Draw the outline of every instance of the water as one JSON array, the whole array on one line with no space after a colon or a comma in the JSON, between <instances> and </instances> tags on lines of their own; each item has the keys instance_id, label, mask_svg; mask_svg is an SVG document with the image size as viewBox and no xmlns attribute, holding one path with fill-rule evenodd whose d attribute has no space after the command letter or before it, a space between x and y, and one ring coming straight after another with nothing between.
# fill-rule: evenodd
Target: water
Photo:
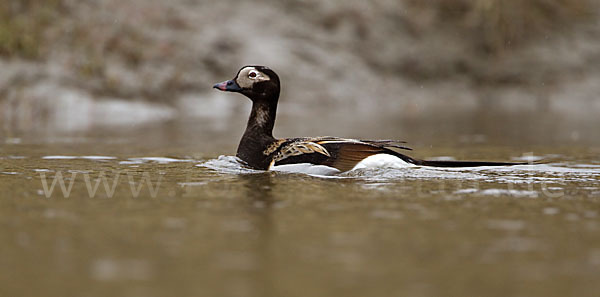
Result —
<instances>
[{"instance_id":1,"label":"water","mask_svg":"<svg viewBox=\"0 0 600 297\"><path fill-rule=\"evenodd\" d=\"M158 145L83 137L57 141L13 141L0 146L0 296L8 296L440 296L595 296L600 288L600 164L595 146L540 147L528 155L521 146L471 145L461 148L451 146L419 147L415 153L424 156L457 156L461 158L515 159L544 160L545 164L492 168L450 169L416 168L394 169L364 169L329 177L249 170L240 166L233 157L198 152L186 145ZM213 150L226 152L236 145L228 144ZM52 182L61 175L66 194L57 180L51 193Z\"/></svg>"}]
</instances>

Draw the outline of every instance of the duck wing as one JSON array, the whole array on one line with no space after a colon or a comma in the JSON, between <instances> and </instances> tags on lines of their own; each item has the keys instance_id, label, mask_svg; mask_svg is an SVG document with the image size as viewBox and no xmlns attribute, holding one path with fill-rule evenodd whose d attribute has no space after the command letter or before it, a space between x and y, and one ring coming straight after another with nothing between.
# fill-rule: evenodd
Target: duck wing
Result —
<instances>
[{"instance_id":1,"label":"duck wing","mask_svg":"<svg viewBox=\"0 0 600 297\"><path fill-rule=\"evenodd\" d=\"M282 139L277 141L268 149L273 155L273 165L279 165L305 163L309 163L317 165L324 165L335 168L343 172L353 169L360 162L370 156L378 154L389 154L397 157L408 163L422 166L445 167L464 167L497 166L524 165L528 163L522 162L505 162L471 161L422 160L413 158L392 149L397 149L412 150L404 145L405 142L393 140L365 140L349 139L326 136L325 137Z\"/></svg>"},{"instance_id":2,"label":"duck wing","mask_svg":"<svg viewBox=\"0 0 600 297\"><path fill-rule=\"evenodd\" d=\"M347 171L352 169L357 164L366 158L373 155L384 153L396 156L407 162L415 164L416 160L388 148L410 149L402 145L405 142L390 140L359 140L325 136L326 137L304 138L299 138L279 140L279 144L276 149L272 150L274 165L279 165L303 163L309 163L317 165L324 165L332 167L342 171Z\"/></svg>"}]
</instances>

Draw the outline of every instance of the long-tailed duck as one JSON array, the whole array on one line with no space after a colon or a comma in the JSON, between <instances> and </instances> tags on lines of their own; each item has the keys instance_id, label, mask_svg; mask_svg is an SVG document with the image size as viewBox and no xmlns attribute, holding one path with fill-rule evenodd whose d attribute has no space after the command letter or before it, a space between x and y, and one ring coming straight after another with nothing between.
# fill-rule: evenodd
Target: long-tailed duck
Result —
<instances>
[{"instance_id":1,"label":"long-tailed duck","mask_svg":"<svg viewBox=\"0 0 600 297\"><path fill-rule=\"evenodd\" d=\"M319 137L285 138L278 139L272 136L280 91L280 81L278 75L268 67L262 66L244 66L238 72L234 79L215 84L214 88L224 91L241 93L252 100L252 108L248 123L237 150L237 156L253 169L268 170L290 164L310 164L320 166L326 166L332 170L343 172L360 166L360 162L377 159L381 162L388 162L391 158L409 166L460 167L489 166L501 166L523 164L508 162L467 161L430 160L422 160L413 158L392 149L412 150L405 146L403 141L387 140L368 140L350 139L327 136Z\"/></svg>"}]
</instances>

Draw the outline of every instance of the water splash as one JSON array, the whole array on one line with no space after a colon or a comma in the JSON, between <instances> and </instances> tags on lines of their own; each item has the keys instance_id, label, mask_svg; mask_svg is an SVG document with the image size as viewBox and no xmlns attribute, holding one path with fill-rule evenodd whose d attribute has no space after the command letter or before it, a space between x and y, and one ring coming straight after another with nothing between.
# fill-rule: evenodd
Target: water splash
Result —
<instances>
[{"instance_id":1,"label":"water splash","mask_svg":"<svg viewBox=\"0 0 600 297\"><path fill-rule=\"evenodd\" d=\"M244 162L236 156L229 156L221 155L216 159L212 159L202 163L195 165L197 166L211 169L221 173L234 174L247 174L264 172L265 171L251 169L245 166Z\"/></svg>"},{"instance_id":2,"label":"water splash","mask_svg":"<svg viewBox=\"0 0 600 297\"><path fill-rule=\"evenodd\" d=\"M575 166L563 163L550 164L519 165L509 166L494 166L451 168L443 168L419 166L399 168L382 167L366 168L359 168L337 174L336 170L311 172L306 170L305 166L297 166L298 171L284 170L274 170L281 174L304 174L315 177L326 178L341 178L356 179L375 182L373 181L416 180L455 180L510 183L516 184L578 182L592 182L600 180L600 169L595 166ZM197 166L211 169L222 173L233 174L259 173L264 171L247 168L241 160L234 156L222 156L202 163Z\"/></svg>"}]
</instances>

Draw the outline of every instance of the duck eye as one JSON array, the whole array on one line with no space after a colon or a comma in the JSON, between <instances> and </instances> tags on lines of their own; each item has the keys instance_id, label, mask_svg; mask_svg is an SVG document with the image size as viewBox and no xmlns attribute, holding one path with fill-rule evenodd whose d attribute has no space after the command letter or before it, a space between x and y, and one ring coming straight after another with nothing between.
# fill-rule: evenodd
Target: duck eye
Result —
<instances>
[{"instance_id":1,"label":"duck eye","mask_svg":"<svg viewBox=\"0 0 600 297\"><path fill-rule=\"evenodd\" d=\"M252 71L248 74L249 78L255 78L257 76L257 72L253 71Z\"/></svg>"}]
</instances>

